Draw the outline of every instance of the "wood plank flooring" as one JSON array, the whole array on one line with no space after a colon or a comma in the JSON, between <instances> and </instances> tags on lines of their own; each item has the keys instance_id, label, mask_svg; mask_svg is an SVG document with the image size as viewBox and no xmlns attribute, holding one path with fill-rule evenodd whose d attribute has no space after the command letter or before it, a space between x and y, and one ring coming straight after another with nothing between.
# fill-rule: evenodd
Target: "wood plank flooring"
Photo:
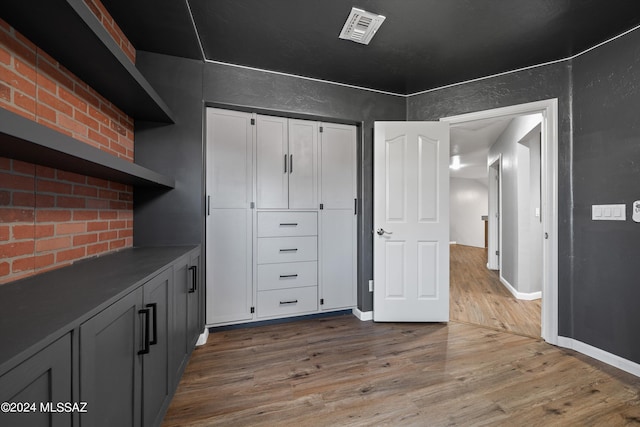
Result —
<instances>
[{"instance_id":1,"label":"wood plank flooring","mask_svg":"<svg viewBox=\"0 0 640 427\"><path fill-rule=\"evenodd\" d=\"M548 426L552 425L609 426L640 424L640 379L582 355L528 337L458 322L446 324L403 324L362 322L351 315L212 333L207 344L195 350L162 426L439 426L462 425Z\"/></svg>"},{"instance_id":2,"label":"wood plank flooring","mask_svg":"<svg viewBox=\"0 0 640 427\"><path fill-rule=\"evenodd\" d=\"M460 245L450 245L450 318L457 321L480 325L496 329L538 338L541 336L541 300L526 301L516 299L499 280L498 272L486 269L486 249Z\"/></svg>"}]
</instances>

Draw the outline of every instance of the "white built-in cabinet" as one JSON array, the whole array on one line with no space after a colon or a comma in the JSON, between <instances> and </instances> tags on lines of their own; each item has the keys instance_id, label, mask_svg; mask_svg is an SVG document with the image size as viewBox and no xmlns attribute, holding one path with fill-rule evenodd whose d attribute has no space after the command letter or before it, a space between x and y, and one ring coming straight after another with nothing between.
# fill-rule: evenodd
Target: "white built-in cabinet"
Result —
<instances>
[{"instance_id":1,"label":"white built-in cabinet","mask_svg":"<svg viewBox=\"0 0 640 427\"><path fill-rule=\"evenodd\" d=\"M224 325L352 308L356 306L356 208L356 126L286 118L211 108L207 108L207 158L206 273L207 277L206 308L207 325Z\"/></svg>"}]
</instances>

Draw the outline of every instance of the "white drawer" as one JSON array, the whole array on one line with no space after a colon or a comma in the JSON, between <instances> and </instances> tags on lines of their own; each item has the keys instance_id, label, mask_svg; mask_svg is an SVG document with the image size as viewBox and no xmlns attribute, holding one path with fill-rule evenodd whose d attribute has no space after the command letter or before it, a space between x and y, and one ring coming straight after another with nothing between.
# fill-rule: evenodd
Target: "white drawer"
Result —
<instances>
[{"instance_id":1,"label":"white drawer","mask_svg":"<svg viewBox=\"0 0 640 427\"><path fill-rule=\"evenodd\" d=\"M262 264L257 266L257 289L260 291L267 290L282 289L317 285L317 262L296 262L294 263Z\"/></svg>"},{"instance_id":2,"label":"white drawer","mask_svg":"<svg viewBox=\"0 0 640 427\"><path fill-rule=\"evenodd\" d=\"M261 238L257 238L257 264L263 264L290 262L313 261L317 261L317 237L313 236L309 237L283 237Z\"/></svg>"},{"instance_id":3,"label":"white drawer","mask_svg":"<svg viewBox=\"0 0 640 427\"><path fill-rule=\"evenodd\" d=\"M317 286L308 287L263 291L257 292L257 313L258 317L267 317L289 315L317 311L318 303Z\"/></svg>"},{"instance_id":4,"label":"white drawer","mask_svg":"<svg viewBox=\"0 0 640 427\"><path fill-rule=\"evenodd\" d=\"M317 235L317 212L258 212L257 226L258 232L258 237L274 237L297 236L312 236Z\"/></svg>"}]
</instances>

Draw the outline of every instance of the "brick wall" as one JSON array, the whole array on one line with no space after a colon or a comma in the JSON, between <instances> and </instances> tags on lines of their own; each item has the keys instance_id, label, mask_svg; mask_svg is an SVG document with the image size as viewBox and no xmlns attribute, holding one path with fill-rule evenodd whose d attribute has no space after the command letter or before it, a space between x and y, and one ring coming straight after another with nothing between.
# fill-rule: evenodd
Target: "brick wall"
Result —
<instances>
[{"instance_id":1,"label":"brick wall","mask_svg":"<svg viewBox=\"0 0 640 427\"><path fill-rule=\"evenodd\" d=\"M133 189L127 185L0 157L0 284L70 264L76 260L133 246ZM134 154L133 120L19 33L6 22L0 19L0 107L8 110L128 161L133 161ZM85 0L107 28L131 60L135 61L135 51L98 0Z\"/></svg>"},{"instance_id":2,"label":"brick wall","mask_svg":"<svg viewBox=\"0 0 640 427\"><path fill-rule=\"evenodd\" d=\"M98 19L101 22L103 27L109 32L111 36L128 58L134 63L136 59L136 51L133 45L129 41L115 21L108 12L102 3L98 0L84 0L84 2Z\"/></svg>"}]
</instances>

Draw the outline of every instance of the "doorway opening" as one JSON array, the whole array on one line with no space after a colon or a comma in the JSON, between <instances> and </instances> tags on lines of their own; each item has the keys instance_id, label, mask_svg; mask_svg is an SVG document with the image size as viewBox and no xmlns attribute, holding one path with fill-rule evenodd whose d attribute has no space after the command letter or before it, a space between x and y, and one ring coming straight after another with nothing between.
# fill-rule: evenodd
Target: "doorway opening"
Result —
<instances>
[{"instance_id":1,"label":"doorway opening","mask_svg":"<svg viewBox=\"0 0 640 427\"><path fill-rule=\"evenodd\" d=\"M514 145L509 155L495 147L490 155L484 153L484 167L487 192L487 209L488 231L483 280L491 280L491 274L512 293L522 299L515 299L516 304L525 305L540 296L537 308L540 318L537 336L552 344L557 344L557 323L558 319L557 288L557 99L548 100L444 118L451 126L452 154L461 156L460 163L464 165L464 152L456 153L455 129L483 128L492 123L502 122L503 133L511 132ZM514 211L521 210L532 214L519 218L501 211L505 208L506 186L517 186L520 182L520 199L510 200ZM459 258L468 255L467 251L455 251L452 244L451 264L452 268L452 283L456 278L453 270L457 262L470 263ZM520 168L521 179L507 183L506 178L507 172L513 173L517 171L518 160L528 165ZM520 238L506 240L509 230L516 230L520 226ZM537 256L540 264L532 268L527 268ZM518 271L517 256L519 248L521 265ZM507 264L515 267L513 271L505 271ZM539 291L534 288L535 283L541 284ZM452 223L452 240L456 240L453 230ZM539 184L536 191L536 178Z\"/></svg>"}]
</instances>

